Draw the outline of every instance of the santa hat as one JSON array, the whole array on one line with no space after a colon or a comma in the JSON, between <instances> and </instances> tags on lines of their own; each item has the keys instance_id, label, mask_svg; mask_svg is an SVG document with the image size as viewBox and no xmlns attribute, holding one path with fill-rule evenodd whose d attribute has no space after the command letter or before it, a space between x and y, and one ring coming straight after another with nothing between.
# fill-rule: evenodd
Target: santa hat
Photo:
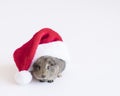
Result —
<instances>
[{"instance_id":1,"label":"santa hat","mask_svg":"<svg viewBox=\"0 0 120 96\"><path fill-rule=\"evenodd\" d=\"M14 60L19 71L16 75L15 78L16 82L20 84L27 84L32 81L32 76L30 72L29 73L30 69L31 71L32 65L39 57L47 55L59 58L65 60L67 62L69 61L69 57L66 46L59 34L51 29L47 28L44 28L42 29L35 34L29 41L19 48L15 50L14 55L13 53Z\"/></svg>"}]
</instances>

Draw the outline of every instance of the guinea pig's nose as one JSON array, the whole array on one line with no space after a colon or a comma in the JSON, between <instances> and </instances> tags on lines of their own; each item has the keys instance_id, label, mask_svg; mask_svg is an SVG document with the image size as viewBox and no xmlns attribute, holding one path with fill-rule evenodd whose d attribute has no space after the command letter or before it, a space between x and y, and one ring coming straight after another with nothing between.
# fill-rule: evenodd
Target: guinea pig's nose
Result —
<instances>
[{"instance_id":1,"label":"guinea pig's nose","mask_svg":"<svg viewBox=\"0 0 120 96\"><path fill-rule=\"evenodd\" d=\"M44 78L47 76L43 75L40 77Z\"/></svg>"}]
</instances>

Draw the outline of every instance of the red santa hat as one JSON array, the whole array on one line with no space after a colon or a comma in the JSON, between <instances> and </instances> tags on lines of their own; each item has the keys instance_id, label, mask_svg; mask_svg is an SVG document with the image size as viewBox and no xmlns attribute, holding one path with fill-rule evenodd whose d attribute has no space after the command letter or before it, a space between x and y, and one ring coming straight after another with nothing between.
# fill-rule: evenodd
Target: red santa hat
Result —
<instances>
[{"instance_id":1,"label":"red santa hat","mask_svg":"<svg viewBox=\"0 0 120 96\"><path fill-rule=\"evenodd\" d=\"M47 55L59 58L65 60L67 62L69 61L69 57L66 46L63 41L59 34L51 29L47 28L44 28L42 29L35 34L29 41L19 48L15 50L14 55L13 53L14 60L19 71L15 76L15 79L17 83L22 84L27 84L32 81L32 76L30 72L28 72L32 69L32 65L40 56L44 56Z\"/></svg>"}]
</instances>

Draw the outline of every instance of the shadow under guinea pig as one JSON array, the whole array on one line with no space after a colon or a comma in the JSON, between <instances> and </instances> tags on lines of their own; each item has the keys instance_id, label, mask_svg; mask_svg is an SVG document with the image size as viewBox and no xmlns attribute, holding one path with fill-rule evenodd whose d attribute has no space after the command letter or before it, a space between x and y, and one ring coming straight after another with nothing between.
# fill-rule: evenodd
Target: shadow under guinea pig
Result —
<instances>
[{"instance_id":1,"label":"shadow under guinea pig","mask_svg":"<svg viewBox=\"0 0 120 96\"><path fill-rule=\"evenodd\" d=\"M15 77L13 77L16 71L16 69L14 65L10 64L0 64L0 82L3 83L1 82L5 83L3 82L10 84L11 84L15 83L14 78Z\"/></svg>"}]
</instances>

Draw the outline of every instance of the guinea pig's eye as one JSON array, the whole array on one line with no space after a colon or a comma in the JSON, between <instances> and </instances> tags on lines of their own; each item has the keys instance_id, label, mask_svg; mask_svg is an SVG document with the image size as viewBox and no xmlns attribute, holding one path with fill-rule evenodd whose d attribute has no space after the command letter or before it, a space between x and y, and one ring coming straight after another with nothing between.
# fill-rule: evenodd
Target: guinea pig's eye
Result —
<instances>
[{"instance_id":1,"label":"guinea pig's eye","mask_svg":"<svg viewBox=\"0 0 120 96\"><path fill-rule=\"evenodd\" d=\"M41 67L39 66L37 66L37 68L39 71Z\"/></svg>"},{"instance_id":2,"label":"guinea pig's eye","mask_svg":"<svg viewBox=\"0 0 120 96\"><path fill-rule=\"evenodd\" d=\"M38 65L34 65L34 67L35 69L40 70L41 67Z\"/></svg>"}]
</instances>

